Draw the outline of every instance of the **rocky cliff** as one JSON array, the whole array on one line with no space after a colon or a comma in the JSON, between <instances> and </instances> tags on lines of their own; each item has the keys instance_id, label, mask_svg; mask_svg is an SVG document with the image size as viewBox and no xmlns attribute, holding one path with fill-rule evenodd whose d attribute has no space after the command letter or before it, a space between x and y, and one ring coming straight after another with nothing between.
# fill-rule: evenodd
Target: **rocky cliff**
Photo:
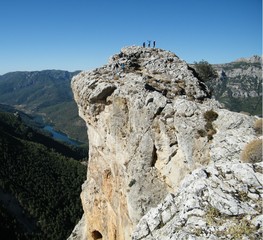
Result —
<instances>
[{"instance_id":1,"label":"rocky cliff","mask_svg":"<svg viewBox=\"0 0 263 240\"><path fill-rule=\"evenodd\" d=\"M217 71L219 77L208 83L209 87L214 88L213 94L215 98L224 104L228 108L233 111L245 111L250 113L253 115L262 115L262 58L258 56L253 56L249 58L240 58L235 61L230 63L220 64L214 64L213 66Z\"/></svg>"},{"instance_id":2,"label":"rocky cliff","mask_svg":"<svg viewBox=\"0 0 263 240\"><path fill-rule=\"evenodd\" d=\"M82 72L71 80L75 100L78 105L80 116L86 121L90 147L87 179L83 185L81 197L84 211L84 216L73 232L69 239L206 239L228 239L237 235L257 238L261 234L262 207L260 203L262 196L262 168L261 155L250 163L241 162L241 152L250 141L260 139L253 127L257 118L224 110L217 101L210 99L210 93L205 84L198 80L193 69L173 53L159 49L133 47L122 48L120 53L111 57L107 65L89 72ZM238 225L238 231L233 227ZM262 151L260 147L257 151Z\"/></svg>"}]
</instances>

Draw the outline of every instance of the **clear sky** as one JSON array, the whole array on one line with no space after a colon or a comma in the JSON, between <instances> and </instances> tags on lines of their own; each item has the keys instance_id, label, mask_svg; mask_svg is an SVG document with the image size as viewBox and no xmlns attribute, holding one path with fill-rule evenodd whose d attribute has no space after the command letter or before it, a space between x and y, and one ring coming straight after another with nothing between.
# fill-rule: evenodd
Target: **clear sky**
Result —
<instances>
[{"instance_id":1,"label":"clear sky","mask_svg":"<svg viewBox=\"0 0 263 240\"><path fill-rule=\"evenodd\" d=\"M122 47L130 45L140 45L148 40L156 40L156 46L174 52L181 58L189 63L203 59L211 63L226 63L241 57L249 57L253 55L262 55L262 0L91 0L1 0L0 5L0 74L12 71L26 71L50 69L73 70L89 70L107 63L109 56L119 52Z\"/></svg>"}]
</instances>

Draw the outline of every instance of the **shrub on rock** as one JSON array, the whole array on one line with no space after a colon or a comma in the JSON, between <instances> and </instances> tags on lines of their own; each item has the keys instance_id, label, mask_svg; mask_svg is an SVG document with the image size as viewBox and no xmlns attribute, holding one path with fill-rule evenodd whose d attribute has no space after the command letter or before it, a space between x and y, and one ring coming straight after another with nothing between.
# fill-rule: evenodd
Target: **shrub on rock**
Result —
<instances>
[{"instance_id":1,"label":"shrub on rock","mask_svg":"<svg viewBox=\"0 0 263 240\"><path fill-rule=\"evenodd\" d=\"M254 163L261 162L262 160L262 139L255 139L257 140L253 140L247 144L243 150L241 155L241 159L243 162L250 163Z\"/></svg>"},{"instance_id":2,"label":"shrub on rock","mask_svg":"<svg viewBox=\"0 0 263 240\"><path fill-rule=\"evenodd\" d=\"M262 123L262 118L258 119L255 121L255 122L253 127L255 131L258 135L262 135L262 127L263 121Z\"/></svg>"}]
</instances>

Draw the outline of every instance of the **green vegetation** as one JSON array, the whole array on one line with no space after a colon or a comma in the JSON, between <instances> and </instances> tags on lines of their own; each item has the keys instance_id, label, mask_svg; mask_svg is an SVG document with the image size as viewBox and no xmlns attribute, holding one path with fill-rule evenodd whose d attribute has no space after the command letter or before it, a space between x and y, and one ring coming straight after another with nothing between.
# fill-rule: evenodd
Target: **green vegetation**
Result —
<instances>
[{"instance_id":1,"label":"green vegetation","mask_svg":"<svg viewBox=\"0 0 263 240\"><path fill-rule=\"evenodd\" d=\"M85 143L87 142L86 124L78 115L78 111L77 106L74 100L70 84L72 77L80 72L71 72L56 70L44 70L46 71L22 72L13 72L0 76L0 102L6 104L13 106L20 110L37 116L41 116L45 123L52 124L56 130L63 132L72 138Z\"/></svg>"},{"instance_id":2,"label":"green vegetation","mask_svg":"<svg viewBox=\"0 0 263 240\"><path fill-rule=\"evenodd\" d=\"M244 236L249 236L255 232L255 226L252 225L248 220L242 219L243 220L239 221L235 224L227 229L226 233L230 235L232 240L238 240L243 239ZM247 238L250 239L255 239L253 238Z\"/></svg>"},{"instance_id":3,"label":"green vegetation","mask_svg":"<svg viewBox=\"0 0 263 240\"><path fill-rule=\"evenodd\" d=\"M46 115L50 121L51 124L55 126L55 130L56 129L68 135L81 142L83 142L87 144L88 141L87 136L87 130L83 120L78 116L77 106L75 102L73 101L67 101L65 102L43 108L42 110Z\"/></svg>"},{"instance_id":4,"label":"green vegetation","mask_svg":"<svg viewBox=\"0 0 263 240\"><path fill-rule=\"evenodd\" d=\"M224 64L216 65L212 66L221 73L219 78L215 78L210 81L206 82L207 86L212 90L214 96L219 102L223 103L225 107L232 111L239 112L246 112L255 115L262 116L262 78L261 74L262 70L261 62L241 62L235 62Z\"/></svg>"},{"instance_id":5,"label":"green vegetation","mask_svg":"<svg viewBox=\"0 0 263 240\"><path fill-rule=\"evenodd\" d=\"M220 222L221 213L220 212L218 209L210 205L207 207L206 216L206 221L208 224L209 225L215 225L219 222Z\"/></svg>"},{"instance_id":6,"label":"green vegetation","mask_svg":"<svg viewBox=\"0 0 263 240\"><path fill-rule=\"evenodd\" d=\"M248 143L243 150L241 156L242 161L245 162L250 163L254 163L261 162L262 160L262 143L263 143L262 139L255 139Z\"/></svg>"},{"instance_id":7,"label":"green vegetation","mask_svg":"<svg viewBox=\"0 0 263 240\"><path fill-rule=\"evenodd\" d=\"M239 112L245 112L249 113L253 115L262 115L262 97L258 97L238 98L234 98L230 92L228 96L220 97L217 98L219 102L223 103L225 107L232 111Z\"/></svg>"},{"instance_id":8,"label":"green vegetation","mask_svg":"<svg viewBox=\"0 0 263 240\"><path fill-rule=\"evenodd\" d=\"M197 130L197 134L198 133L200 137L205 137L206 135L208 140L212 140L213 139L213 135L216 134L216 130L214 129L213 124L212 122L216 120L218 116L218 114L212 110L208 110L210 111L206 111L203 115L204 119L206 120L205 129L201 129Z\"/></svg>"},{"instance_id":9,"label":"green vegetation","mask_svg":"<svg viewBox=\"0 0 263 240\"><path fill-rule=\"evenodd\" d=\"M260 237L254 235L256 228L251 222L244 218L246 217L241 215L237 216L230 216L222 214L221 214L219 210L210 205L207 207L206 216L205 214L206 219L206 223L210 226L219 226L228 221L231 220L232 224L226 227L225 231L215 231L217 237L229 237L229 239L237 240L242 239L246 236L247 237L249 237L245 239L259 239L256 237ZM202 233L202 229L195 229L193 232L195 235L200 236Z\"/></svg>"},{"instance_id":10,"label":"green vegetation","mask_svg":"<svg viewBox=\"0 0 263 240\"><path fill-rule=\"evenodd\" d=\"M208 110L210 111L206 111L204 114L204 117L207 122L211 122L216 120L218 118L218 114L212 110Z\"/></svg>"},{"instance_id":11,"label":"green vegetation","mask_svg":"<svg viewBox=\"0 0 263 240\"><path fill-rule=\"evenodd\" d=\"M239 61L237 62L233 62L226 64L227 65L223 68L226 70L231 70L239 68L240 69L246 69L250 67L256 67L261 68L261 63L259 62L252 63L250 62Z\"/></svg>"},{"instance_id":12,"label":"green vegetation","mask_svg":"<svg viewBox=\"0 0 263 240\"><path fill-rule=\"evenodd\" d=\"M128 185L130 187L132 187L136 182L135 178L134 180L133 178Z\"/></svg>"},{"instance_id":13,"label":"green vegetation","mask_svg":"<svg viewBox=\"0 0 263 240\"><path fill-rule=\"evenodd\" d=\"M198 77L204 82L210 81L217 77L218 77L217 73L214 68L213 68L211 64L204 60L198 62L194 62L194 68L197 73Z\"/></svg>"},{"instance_id":14,"label":"green vegetation","mask_svg":"<svg viewBox=\"0 0 263 240\"><path fill-rule=\"evenodd\" d=\"M1 130L13 136L29 141L31 141L42 144L47 147L50 148L54 149L55 151L64 155L70 157L80 160L86 158L87 154L87 150L85 147L69 146L55 140L36 129L34 129L23 123L22 119L19 114L13 114L2 112L0 110L0 130Z\"/></svg>"},{"instance_id":15,"label":"green vegetation","mask_svg":"<svg viewBox=\"0 0 263 240\"><path fill-rule=\"evenodd\" d=\"M86 177L86 167L79 162L71 157L80 154L75 151L55 141L47 136L41 134L25 124L20 117L10 113L0 112L0 162L1 166L0 171L0 189L11 194L16 198L23 209L25 214L35 222L37 229L33 230L29 232L20 227L14 215L3 205L0 208L0 219L6 222L2 227L1 232L12 233L8 239L18 239L66 239L69 235L77 222L81 218L82 210L80 199L81 186Z\"/></svg>"},{"instance_id":16,"label":"green vegetation","mask_svg":"<svg viewBox=\"0 0 263 240\"><path fill-rule=\"evenodd\" d=\"M0 227L1 239L17 240L17 239L21 240L25 240L30 238L29 235L24 232L23 229L17 220L11 215L8 212L4 207L5 206L0 205L0 223L1 221Z\"/></svg>"}]
</instances>

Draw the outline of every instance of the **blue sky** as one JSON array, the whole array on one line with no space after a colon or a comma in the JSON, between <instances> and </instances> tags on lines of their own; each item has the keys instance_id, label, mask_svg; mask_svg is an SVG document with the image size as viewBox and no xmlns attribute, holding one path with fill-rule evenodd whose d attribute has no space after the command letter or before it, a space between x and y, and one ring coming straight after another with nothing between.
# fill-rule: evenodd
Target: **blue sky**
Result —
<instances>
[{"instance_id":1,"label":"blue sky","mask_svg":"<svg viewBox=\"0 0 263 240\"><path fill-rule=\"evenodd\" d=\"M181 58L189 63L203 59L211 63L223 63L230 62L238 58L262 54L262 0L121 0L22 0L0 0L0 74L12 71L26 71L50 69L75 70L89 70L107 63L109 57L115 53L118 53L123 46L134 45L139 45L148 40L156 40L156 46L174 52Z\"/></svg>"}]
</instances>

